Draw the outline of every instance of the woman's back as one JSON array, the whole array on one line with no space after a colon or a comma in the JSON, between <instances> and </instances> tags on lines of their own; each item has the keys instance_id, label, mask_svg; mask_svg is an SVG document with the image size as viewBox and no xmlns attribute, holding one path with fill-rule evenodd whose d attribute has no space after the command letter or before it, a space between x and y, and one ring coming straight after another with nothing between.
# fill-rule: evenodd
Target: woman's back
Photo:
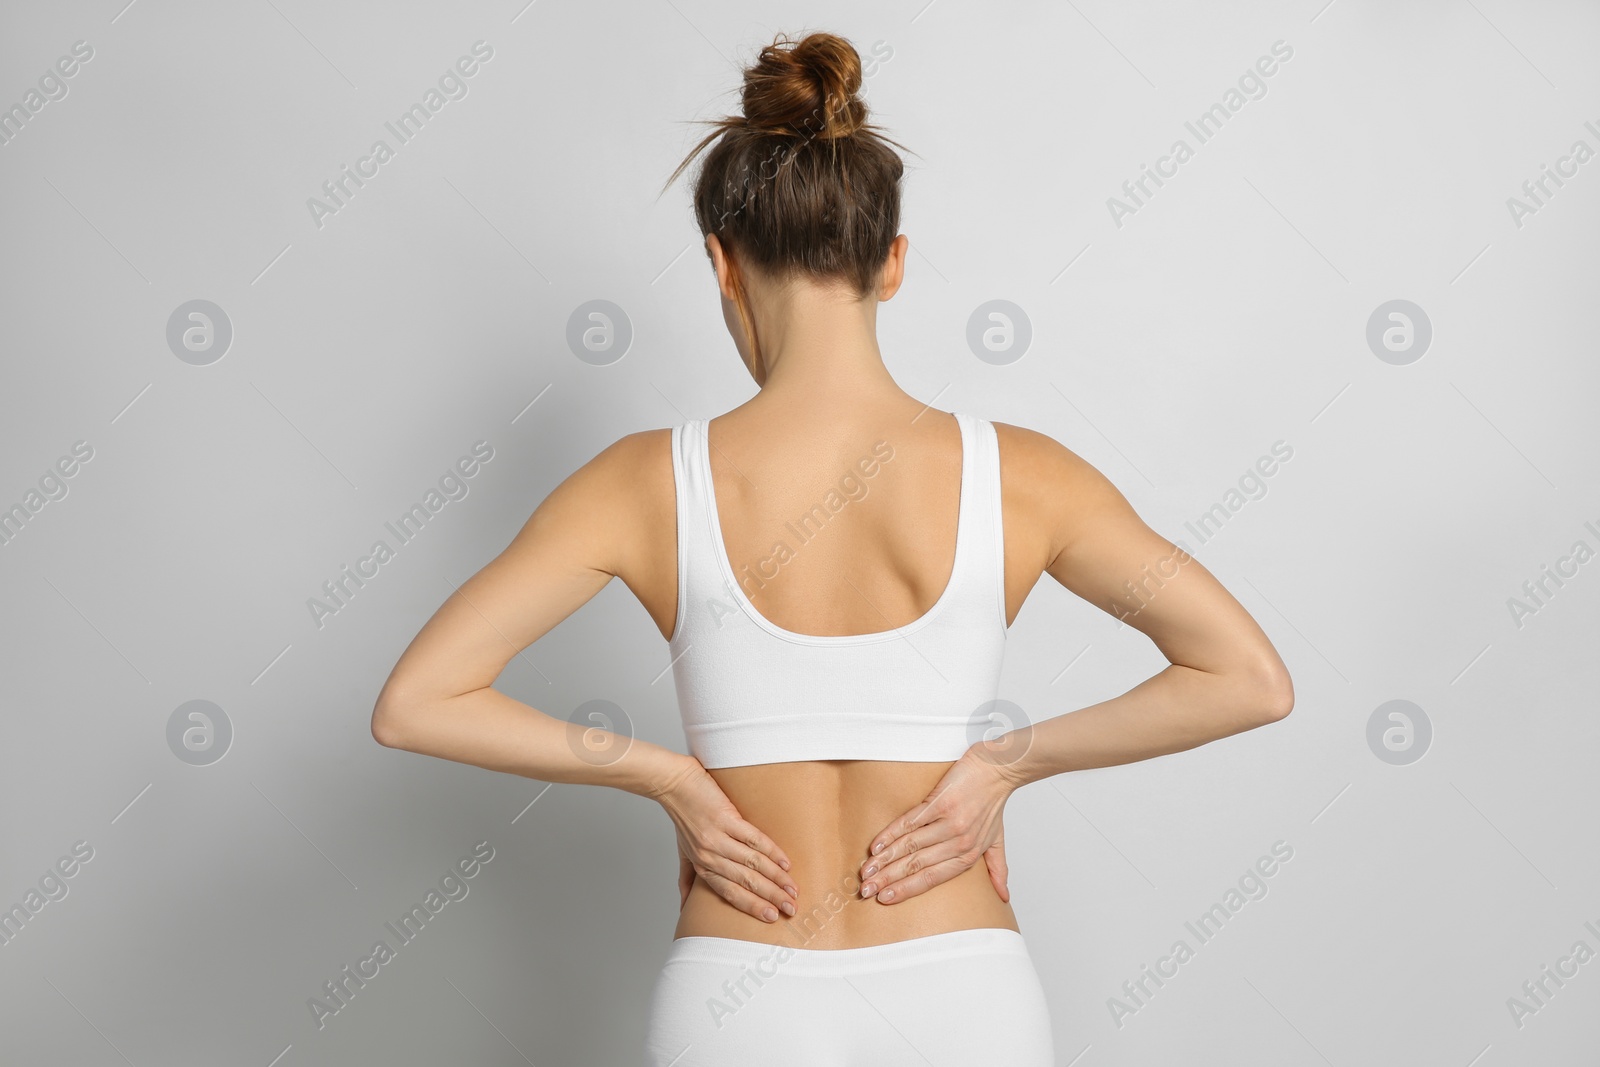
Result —
<instances>
[{"instance_id":1,"label":"woman's back","mask_svg":"<svg viewBox=\"0 0 1600 1067\"><path fill-rule=\"evenodd\" d=\"M761 828L787 852L797 893L797 914L768 924L738 910L697 879L682 909L673 937L704 935L820 949L837 949L894 942L946 931L979 927L1019 929L1010 904L1000 899L982 862L922 894L892 905L860 897L858 870L866 856L866 844L895 818L926 797L951 763L902 763L878 761L802 761L709 770L744 817Z\"/></svg>"},{"instance_id":2,"label":"woman's back","mask_svg":"<svg viewBox=\"0 0 1600 1067\"><path fill-rule=\"evenodd\" d=\"M806 634L837 636L882 632L919 619L937 600L950 580L956 540L964 453L961 431L951 413L923 406L909 397L898 397L861 409L807 409L754 401L708 422L708 455L722 542L741 589L766 619L785 629ZM797 519L813 512L829 493L842 493L847 499L822 529L805 528L803 545L795 533ZM778 560L773 545L786 542L793 550L788 559Z\"/></svg>"},{"instance_id":3,"label":"woman's back","mask_svg":"<svg viewBox=\"0 0 1600 1067\"><path fill-rule=\"evenodd\" d=\"M680 702L721 704L721 708L684 707L691 743L735 807L786 851L799 895L796 915L769 924L742 912L698 880L685 902L674 936L706 935L821 948L857 947L975 926L1018 929L1010 905L999 897L982 863L896 907L860 897L858 873L874 835L928 794L978 731L982 696L992 698L1009 611L1003 586L998 463L977 419L964 432L957 417L902 396L856 405L785 406L754 401L706 424L689 423L679 432L706 435L655 464L680 537L660 540L651 583L635 591L672 641ZM805 751L900 755L904 758L794 758ZM722 675L747 672L747 684L723 701ZM891 703L918 720L878 719Z\"/></svg>"},{"instance_id":4,"label":"woman's back","mask_svg":"<svg viewBox=\"0 0 1600 1067\"><path fill-rule=\"evenodd\" d=\"M867 118L860 57L846 39L820 32L767 46L743 75L742 114L719 119L677 172L707 147L692 199L734 349L761 393L724 417L626 436L555 487L504 551L442 605L398 662L374 708L373 734L381 743L548 781L614 786L659 802L677 830L684 904L673 943L654 987L647 1040L651 1064L901 1063L910 1043L926 1062L1054 1063L1048 1006L1004 889L1003 804L1017 787L1065 771L1148 759L1280 719L1293 703L1287 672L1259 627L1201 565L1146 525L1100 473L1044 434L933 409L905 393L889 374L877 342L877 311L903 284L909 239L898 231L903 162ZM508 660L584 604L614 577L623 578L667 637L689 753L543 714L492 688ZM1171 661L1168 669L1120 697L1033 725L993 716L1008 625L1044 571L1077 595L1132 621Z\"/></svg>"}]
</instances>

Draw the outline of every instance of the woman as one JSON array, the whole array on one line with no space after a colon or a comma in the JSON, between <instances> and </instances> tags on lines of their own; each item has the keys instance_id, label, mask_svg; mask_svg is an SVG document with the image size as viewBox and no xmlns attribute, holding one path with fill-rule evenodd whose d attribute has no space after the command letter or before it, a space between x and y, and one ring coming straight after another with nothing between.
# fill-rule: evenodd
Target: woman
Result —
<instances>
[{"instance_id":1,"label":"woman","mask_svg":"<svg viewBox=\"0 0 1600 1067\"><path fill-rule=\"evenodd\" d=\"M1283 718L1294 700L1286 668L1257 624L1203 566L1147 527L1103 475L1045 434L933 409L900 390L884 367L875 336L877 305L899 289L908 242L898 231L901 160L865 120L859 56L846 40L820 32L795 42L780 37L744 75L743 116L721 120L672 177L715 138L696 182L694 202L732 338L760 392L719 418L625 436L556 487L506 549L447 600L403 654L376 703L372 733L383 744L547 781L615 786L659 802L678 830L681 911L670 955L655 984L647 1033L651 1065L960 1063L1053 1064L1048 1008L1009 901L1001 820L1007 798L1019 786L1067 771L1128 763L1190 748ZM547 716L491 688L508 660L588 601L615 576L627 583L668 641L691 756L636 740L597 755L581 726ZM1121 697L999 734L993 709L1007 628L1042 573L1149 635L1171 665Z\"/></svg>"}]
</instances>

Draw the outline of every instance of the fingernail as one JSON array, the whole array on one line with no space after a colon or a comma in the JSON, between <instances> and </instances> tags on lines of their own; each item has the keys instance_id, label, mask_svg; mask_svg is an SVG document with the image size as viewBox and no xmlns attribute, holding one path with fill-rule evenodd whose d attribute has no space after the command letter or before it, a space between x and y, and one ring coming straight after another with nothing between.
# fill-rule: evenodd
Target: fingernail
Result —
<instances>
[{"instance_id":1,"label":"fingernail","mask_svg":"<svg viewBox=\"0 0 1600 1067\"><path fill-rule=\"evenodd\" d=\"M892 899L894 895L894 890L887 890L877 898L886 901Z\"/></svg>"},{"instance_id":2,"label":"fingernail","mask_svg":"<svg viewBox=\"0 0 1600 1067\"><path fill-rule=\"evenodd\" d=\"M777 920L777 914L775 910L769 907L763 911L763 917L766 921L771 922Z\"/></svg>"},{"instance_id":3,"label":"fingernail","mask_svg":"<svg viewBox=\"0 0 1600 1067\"><path fill-rule=\"evenodd\" d=\"M882 841L873 846L871 854L876 855L882 851L885 845Z\"/></svg>"},{"instance_id":4,"label":"fingernail","mask_svg":"<svg viewBox=\"0 0 1600 1067\"><path fill-rule=\"evenodd\" d=\"M868 866L863 873L863 877L871 876L877 869L876 862Z\"/></svg>"},{"instance_id":5,"label":"fingernail","mask_svg":"<svg viewBox=\"0 0 1600 1067\"><path fill-rule=\"evenodd\" d=\"M797 897L797 891L795 887L791 885L784 886L786 891L792 896Z\"/></svg>"},{"instance_id":6,"label":"fingernail","mask_svg":"<svg viewBox=\"0 0 1600 1067\"><path fill-rule=\"evenodd\" d=\"M786 871L790 869L790 862L786 859L781 861L780 862L780 866Z\"/></svg>"},{"instance_id":7,"label":"fingernail","mask_svg":"<svg viewBox=\"0 0 1600 1067\"><path fill-rule=\"evenodd\" d=\"M861 894L863 898L871 897L877 888L874 883L868 882L861 887Z\"/></svg>"},{"instance_id":8,"label":"fingernail","mask_svg":"<svg viewBox=\"0 0 1600 1067\"><path fill-rule=\"evenodd\" d=\"M781 910L787 915L792 917L797 913L794 905L788 901L784 901L780 905Z\"/></svg>"}]
</instances>

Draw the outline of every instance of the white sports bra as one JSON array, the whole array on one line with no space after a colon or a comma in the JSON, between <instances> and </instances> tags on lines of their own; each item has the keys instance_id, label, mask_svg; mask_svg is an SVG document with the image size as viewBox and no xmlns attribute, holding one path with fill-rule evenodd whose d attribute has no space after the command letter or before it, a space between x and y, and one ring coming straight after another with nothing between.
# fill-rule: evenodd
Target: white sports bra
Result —
<instances>
[{"instance_id":1,"label":"white sports bra","mask_svg":"<svg viewBox=\"0 0 1600 1067\"><path fill-rule=\"evenodd\" d=\"M768 621L755 609L736 580L721 534L708 456L706 419L674 426L671 437L676 499L679 603L670 648L679 708L690 753L708 768L812 760L954 761L991 728L1006 638L1003 541L998 442L991 422L957 412L962 444L960 503L953 571L944 592L923 616L899 628L859 635L825 636L794 633ZM822 514L849 506L842 494L831 494Z\"/></svg>"}]
</instances>

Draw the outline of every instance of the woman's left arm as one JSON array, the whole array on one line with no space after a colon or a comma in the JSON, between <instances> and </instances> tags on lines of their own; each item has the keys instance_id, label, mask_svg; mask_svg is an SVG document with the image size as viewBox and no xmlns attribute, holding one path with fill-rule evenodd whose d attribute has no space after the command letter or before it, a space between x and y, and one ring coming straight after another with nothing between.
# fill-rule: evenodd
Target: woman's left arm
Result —
<instances>
[{"instance_id":1,"label":"woman's left arm","mask_svg":"<svg viewBox=\"0 0 1600 1067\"><path fill-rule=\"evenodd\" d=\"M1281 659L1255 620L1203 565L1148 527L1112 483L1094 467L1046 435L1002 425L1002 452L1008 484L1005 501L1008 543L1015 538L1030 558L1029 578L1047 572L1064 587L1151 637L1170 665L1120 696L973 744L923 801L895 820L867 844L868 858L861 862L862 895L891 904L922 893L972 867L981 855L1001 899L1008 899L1001 821L1005 801L1021 785L1069 771L1125 764L1185 750L1283 719L1293 707L1293 687Z\"/></svg>"}]
</instances>

